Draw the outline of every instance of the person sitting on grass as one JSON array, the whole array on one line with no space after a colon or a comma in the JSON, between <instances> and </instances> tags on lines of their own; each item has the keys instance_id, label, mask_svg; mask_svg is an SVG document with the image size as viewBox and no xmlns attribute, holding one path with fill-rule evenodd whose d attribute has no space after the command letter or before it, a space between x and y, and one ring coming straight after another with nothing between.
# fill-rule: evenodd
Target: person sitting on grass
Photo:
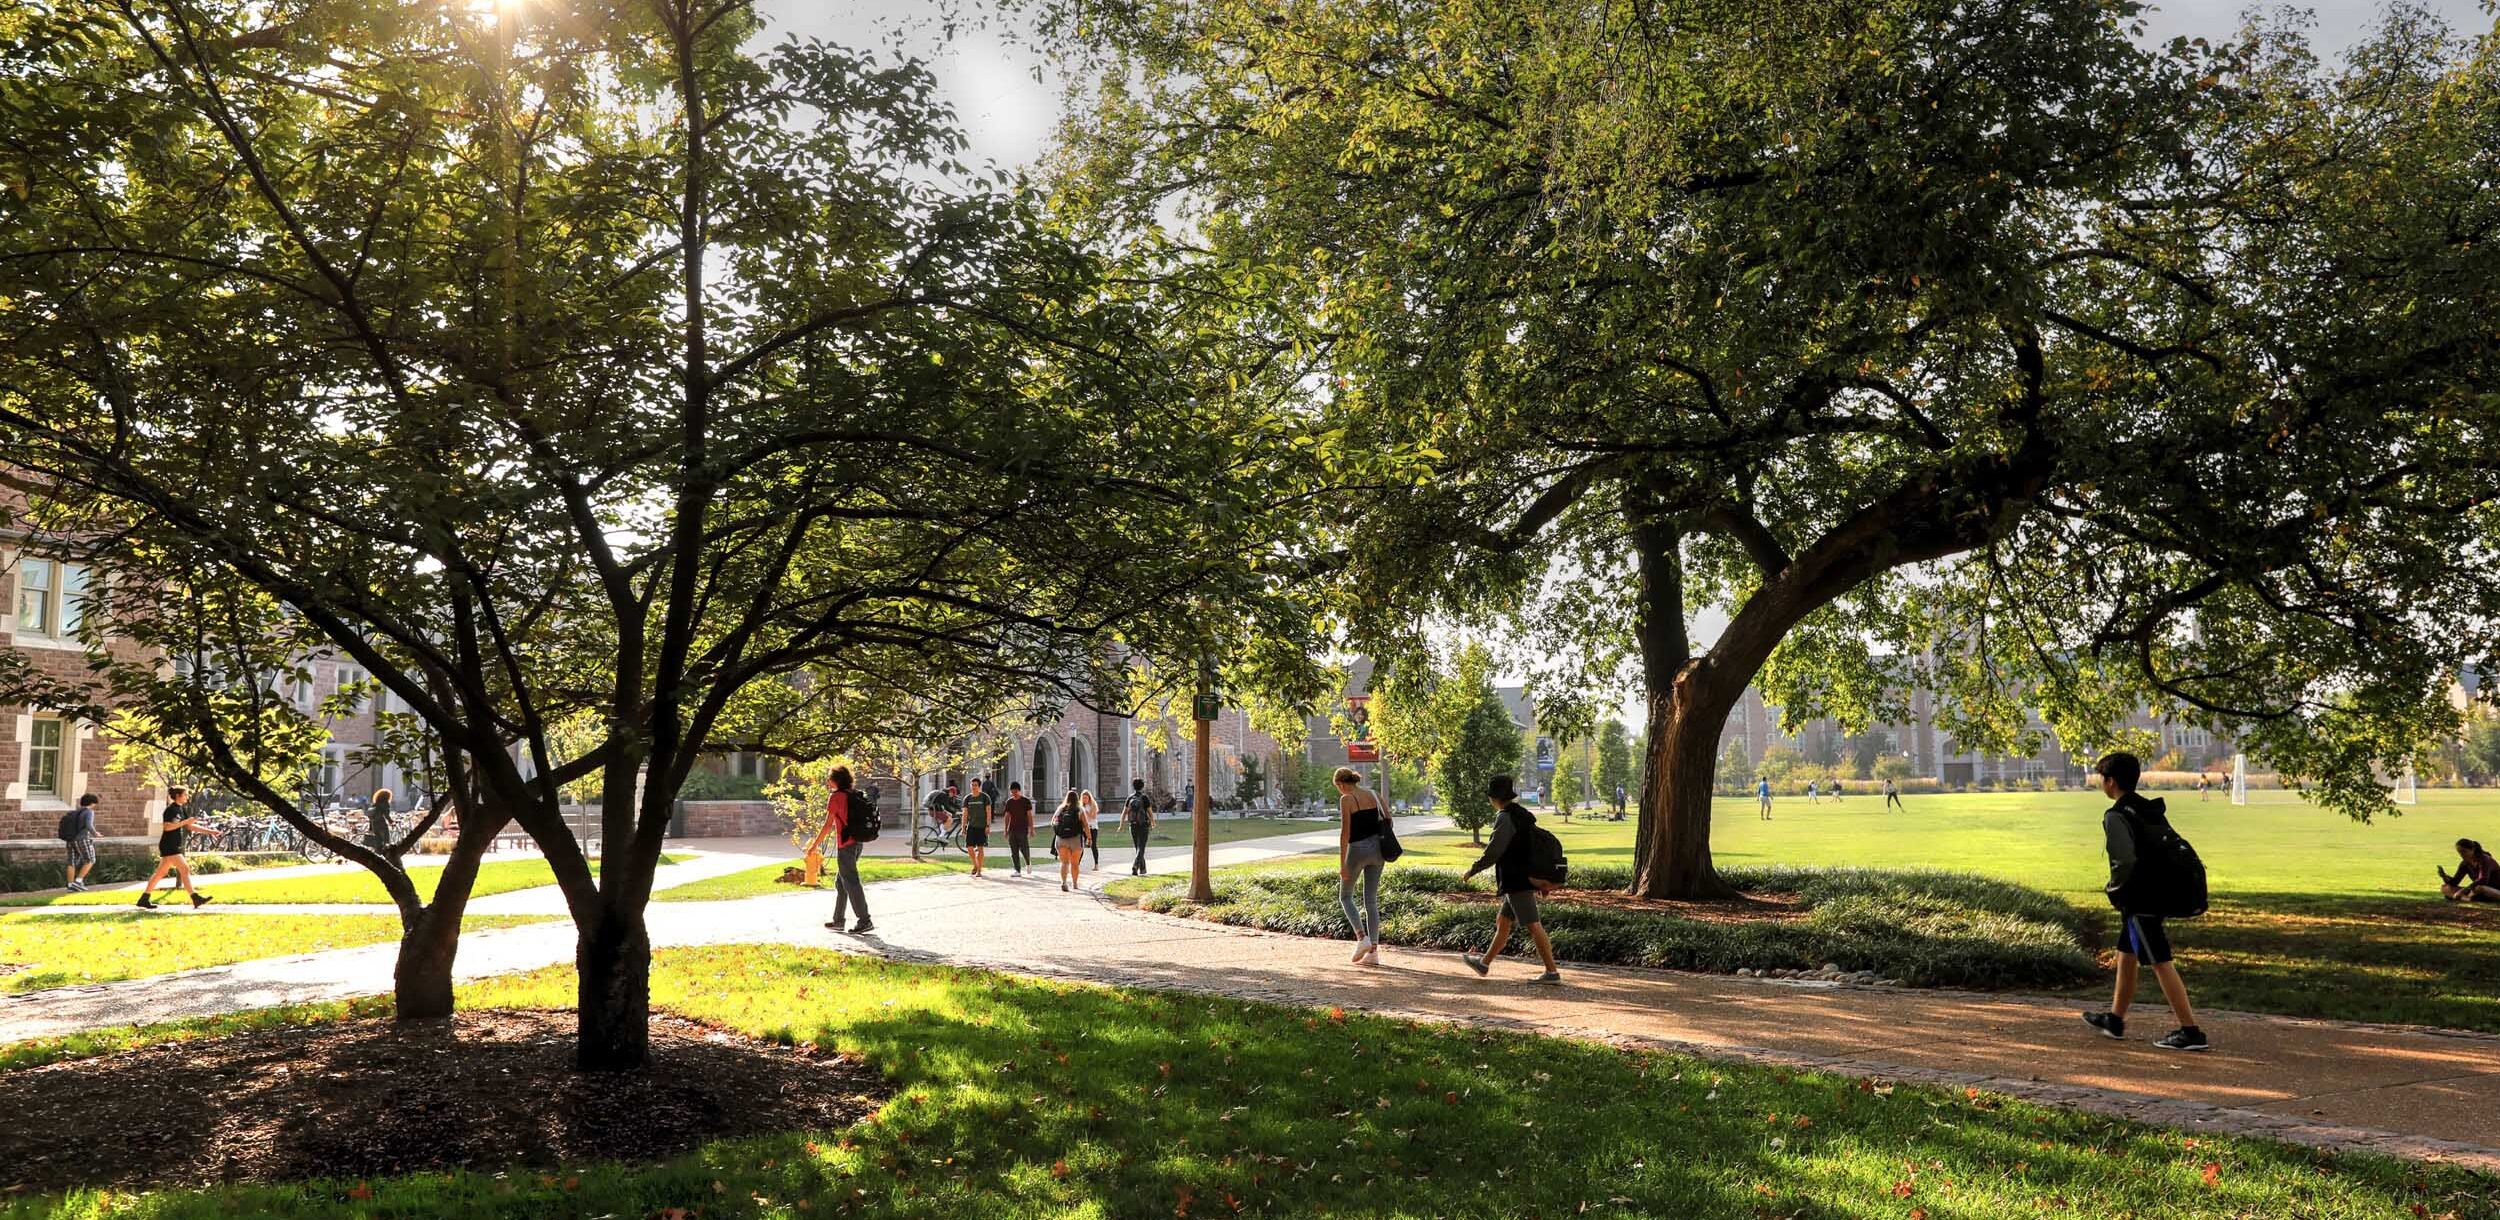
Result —
<instances>
[{"instance_id":1,"label":"person sitting on grass","mask_svg":"<svg viewBox=\"0 0 2500 1220\"><path fill-rule=\"evenodd\" d=\"M2476 840L2461 838L2454 845L2462 864L2452 877L2443 867L2436 870L2442 882L2441 893L2448 901L2500 902L2500 862Z\"/></svg>"},{"instance_id":2,"label":"person sitting on grass","mask_svg":"<svg viewBox=\"0 0 2500 1220\"><path fill-rule=\"evenodd\" d=\"M1483 856L1463 876L1469 879L1488 868L1493 869L1501 901L1493 939L1485 955L1463 954L1465 964L1481 976L1489 974L1489 963L1500 956L1516 929L1525 928L1545 968L1537 983L1560 984L1561 978L1549 939L1538 912L1536 888L1530 874L1532 862L1530 833L1536 826L1535 816L1518 803L1512 777L1498 774L1489 780L1487 794L1498 811L1492 838Z\"/></svg>"},{"instance_id":3,"label":"person sitting on grass","mask_svg":"<svg viewBox=\"0 0 2500 1220\"><path fill-rule=\"evenodd\" d=\"M2204 1052L2210 1043L2197 1023L2185 987L2173 963L2162 916L2129 912L2125 892L2138 867L2142 836L2167 825L2164 801L2142 797L2137 790L2142 765L2135 755L2119 751L2102 758L2094 767L2103 794L2114 802L2103 815L2106 847L2111 872L2105 889L2121 917L2117 977L2110 1010L2082 1013L2082 1019L2109 1039L2124 1039L2125 1015L2133 999L2143 966L2151 968L2181 1027L2153 1043L2157 1048Z\"/></svg>"}]
</instances>

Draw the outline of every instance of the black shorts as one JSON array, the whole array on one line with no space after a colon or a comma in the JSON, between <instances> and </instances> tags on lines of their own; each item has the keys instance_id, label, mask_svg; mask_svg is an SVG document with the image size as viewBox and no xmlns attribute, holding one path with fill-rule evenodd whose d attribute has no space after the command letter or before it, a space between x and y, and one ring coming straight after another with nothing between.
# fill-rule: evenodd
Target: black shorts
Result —
<instances>
[{"instance_id":1,"label":"black shorts","mask_svg":"<svg viewBox=\"0 0 2500 1220\"><path fill-rule=\"evenodd\" d=\"M2172 961L2172 951L2161 917L2122 915L2121 931L2117 949L2123 953L2131 953L2140 965L2153 966Z\"/></svg>"},{"instance_id":2,"label":"black shorts","mask_svg":"<svg viewBox=\"0 0 2500 1220\"><path fill-rule=\"evenodd\" d=\"M988 830L986 826L978 823L968 823L964 830L964 846L968 848L986 848L988 841Z\"/></svg>"},{"instance_id":3,"label":"black shorts","mask_svg":"<svg viewBox=\"0 0 2500 1220\"><path fill-rule=\"evenodd\" d=\"M1515 925L1522 927L1540 924L1537 895L1533 889L1504 893L1501 898L1500 913L1510 916Z\"/></svg>"}]
</instances>

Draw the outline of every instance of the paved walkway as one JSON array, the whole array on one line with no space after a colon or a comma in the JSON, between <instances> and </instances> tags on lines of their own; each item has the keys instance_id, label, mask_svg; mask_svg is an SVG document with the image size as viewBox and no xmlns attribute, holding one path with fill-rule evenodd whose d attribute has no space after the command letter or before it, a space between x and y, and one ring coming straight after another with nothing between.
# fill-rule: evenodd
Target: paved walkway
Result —
<instances>
[{"instance_id":1,"label":"paved walkway","mask_svg":"<svg viewBox=\"0 0 2500 1220\"><path fill-rule=\"evenodd\" d=\"M1348 966L1346 942L1286 937L1135 913L1092 894L1063 894L1047 879L944 875L872 886L878 933L854 940L822 929L829 897L797 894L732 902L653 905L655 943L791 943L1044 975L1527 1029L1859 1075L1967 1086L2196 1130L2265 1135L2315 1146L2451 1161L2500 1173L2500 1038L2219 1013L2205 1014L2218 1048L2205 1056L2162 1053L2142 1039L2112 1044L2082 1027L2069 1003L1997 995L1880 989L1625 969L1573 968L1563 989L1533 986L1529 967L1505 961L1490 981L1474 977L1451 955L1386 950L1379 969ZM387 986L391 949L379 946L0 1001L0 1040L167 1016L372 992ZM561 963L572 955L567 924L474 933L462 941L462 977ZM1219 846L1216 859L1330 845L1326 833ZM1158 853L1159 868L1185 867L1184 850Z\"/></svg>"}]
</instances>

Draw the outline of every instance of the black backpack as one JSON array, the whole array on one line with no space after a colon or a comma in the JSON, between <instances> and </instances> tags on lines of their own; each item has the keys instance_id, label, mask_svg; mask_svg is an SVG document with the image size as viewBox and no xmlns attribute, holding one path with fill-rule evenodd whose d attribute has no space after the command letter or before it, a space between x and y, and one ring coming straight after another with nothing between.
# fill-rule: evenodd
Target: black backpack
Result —
<instances>
[{"instance_id":1,"label":"black backpack","mask_svg":"<svg viewBox=\"0 0 2500 1220\"><path fill-rule=\"evenodd\" d=\"M75 809L62 815L57 826L57 837L64 842L73 842L78 836L78 832L81 821L80 811Z\"/></svg>"},{"instance_id":2,"label":"black backpack","mask_svg":"<svg viewBox=\"0 0 2500 1220\"><path fill-rule=\"evenodd\" d=\"M2110 896L2113 905L2125 913L2164 918L2194 918L2209 909L2206 869L2194 848L2170 825L2161 810L2120 808L2120 815L2127 819L2135 840L2137 862L2125 885Z\"/></svg>"},{"instance_id":3,"label":"black backpack","mask_svg":"<svg viewBox=\"0 0 2500 1220\"><path fill-rule=\"evenodd\" d=\"M1061 806L1054 819L1054 834L1061 838L1082 837L1084 832L1083 821L1080 813L1075 807Z\"/></svg>"},{"instance_id":4,"label":"black backpack","mask_svg":"<svg viewBox=\"0 0 2500 1220\"><path fill-rule=\"evenodd\" d=\"M853 790L849 793L847 820L850 837L853 841L864 842L872 841L878 838L882 829L882 822L873 796Z\"/></svg>"},{"instance_id":5,"label":"black backpack","mask_svg":"<svg viewBox=\"0 0 2500 1220\"><path fill-rule=\"evenodd\" d=\"M1558 887L1567 883L1569 864L1558 838L1541 826L1531 825L1526 830L1529 854L1528 873L1529 879L1545 888Z\"/></svg>"},{"instance_id":6,"label":"black backpack","mask_svg":"<svg viewBox=\"0 0 2500 1220\"><path fill-rule=\"evenodd\" d=\"M1137 792L1130 795L1124 805L1124 821L1131 825L1144 825L1152 813L1151 802L1143 792Z\"/></svg>"}]
</instances>

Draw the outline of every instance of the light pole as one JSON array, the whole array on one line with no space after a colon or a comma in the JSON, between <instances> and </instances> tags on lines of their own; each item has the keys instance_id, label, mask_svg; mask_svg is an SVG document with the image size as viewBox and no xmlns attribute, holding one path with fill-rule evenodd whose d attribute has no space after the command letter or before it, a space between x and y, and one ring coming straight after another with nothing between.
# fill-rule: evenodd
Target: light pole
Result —
<instances>
[{"instance_id":1,"label":"light pole","mask_svg":"<svg viewBox=\"0 0 2500 1220\"><path fill-rule=\"evenodd\" d=\"M1197 689L1192 704L1194 727L1192 775L1193 785L1192 815L1193 835L1190 901L1201 903L1213 902L1210 868L1211 813L1209 783L1211 723L1220 709L1214 686L1214 665L1212 654L1201 653Z\"/></svg>"}]
</instances>

